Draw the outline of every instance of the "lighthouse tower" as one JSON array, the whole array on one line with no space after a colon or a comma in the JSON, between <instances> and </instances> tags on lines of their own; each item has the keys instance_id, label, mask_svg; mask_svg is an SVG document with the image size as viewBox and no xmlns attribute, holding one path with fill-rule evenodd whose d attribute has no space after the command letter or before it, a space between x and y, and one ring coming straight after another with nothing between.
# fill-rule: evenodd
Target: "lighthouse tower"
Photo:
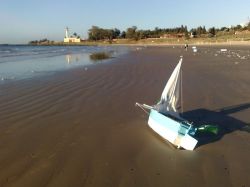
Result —
<instances>
[{"instance_id":1,"label":"lighthouse tower","mask_svg":"<svg viewBox=\"0 0 250 187\"><path fill-rule=\"evenodd\" d=\"M65 38L69 38L69 29L70 28L66 27L65 32Z\"/></svg>"}]
</instances>

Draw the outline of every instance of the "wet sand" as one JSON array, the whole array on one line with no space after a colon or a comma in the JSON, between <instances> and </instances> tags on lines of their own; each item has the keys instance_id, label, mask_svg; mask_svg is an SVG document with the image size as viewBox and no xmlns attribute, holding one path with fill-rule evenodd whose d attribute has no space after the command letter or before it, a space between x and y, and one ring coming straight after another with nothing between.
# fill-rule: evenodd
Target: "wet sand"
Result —
<instances>
[{"instance_id":1,"label":"wet sand","mask_svg":"<svg viewBox=\"0 0 250 187\"><path fill-rule=\"evenodd\" d=\"M75 186L160 186L208 186L226 186L245 187L250 186L250 136L249 131L250 115L250 62L249 51L247 47L232 47L232 50L238 51L242 49L246 59L241 59L234 55L218 53L219 47L199 47L196 55L189 49L188 53L179 47L157 47L139 48L126 55L113 59L111 63L106 63L59 73L45 77L35 78L28 80L14 81L7 84L0 84L0 187L19 186L52 186L68 187ZM147 126L147 115L135 106L135 102L154 104L159 98L166 82L178 61L180 55L184 55L183 72L183 107L185 117L196 122L205 122L219 125L222 130L218 137L202 137L200 145L193 152L173 149Z\"/></svg>"}]
</instances>

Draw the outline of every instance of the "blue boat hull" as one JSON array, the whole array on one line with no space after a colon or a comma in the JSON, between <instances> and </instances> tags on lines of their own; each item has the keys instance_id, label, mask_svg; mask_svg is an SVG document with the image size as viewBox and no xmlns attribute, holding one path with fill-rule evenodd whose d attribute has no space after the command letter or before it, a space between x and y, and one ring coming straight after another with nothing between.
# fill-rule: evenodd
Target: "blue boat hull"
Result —
<instances>
[{"instance_id":1,"label":"blue boat hull","mask_svg":"<svg viewBox=\"0 0 250 187\"><path fill-rule=\"evenodd\" d=\"M164 115L153 109L151 109L148 122L149 126L157 133L165 139L167 140L179 148L181 147L187 150L193 150L197 144L198 142L196 139L191 136L190 136L189 132L191 127L191 125L184 124L183 122L175 120L169 117Z\"/></svg>"}]
</instances>

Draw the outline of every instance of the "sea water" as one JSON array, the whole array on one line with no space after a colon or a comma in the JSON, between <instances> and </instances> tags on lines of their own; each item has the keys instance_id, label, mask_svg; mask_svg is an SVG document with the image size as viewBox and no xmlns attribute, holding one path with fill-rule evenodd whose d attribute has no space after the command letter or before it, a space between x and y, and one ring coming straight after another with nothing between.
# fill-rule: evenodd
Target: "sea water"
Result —
<instances>
[{"instance_id":1,"label":"sea water","mask_svg":"<svg viewBox=\"0 0 250 187\"><path fill-rule=\"evenodd\" d=\"M112 53L111 54L112 57L117 57L128 52L130 48L126 47L118 46L117 47L105 46L100 47L98 46L42 46L8 45L0 45L0 83L7 82L13 80L17 80L31 78L35 76L43 76L60 71L76 68L84 67L95 64L90 58L90 54L98 52ZM110 60L103 60L100 62L105 62Z\"/></svg>"}]
</instances>

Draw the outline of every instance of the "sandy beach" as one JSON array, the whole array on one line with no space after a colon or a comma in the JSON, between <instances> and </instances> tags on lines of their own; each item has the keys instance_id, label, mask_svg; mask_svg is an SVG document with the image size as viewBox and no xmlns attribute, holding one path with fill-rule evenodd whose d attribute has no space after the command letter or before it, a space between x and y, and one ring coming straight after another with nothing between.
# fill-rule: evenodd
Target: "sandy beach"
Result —
<instances>
[{"instance_id":1,"label":"sandy beach","mask_svg":"<svg viewBox=\"0 0 250 187\"><path fill-rule=\"evenodd\" d=\"M220 46L200 46L197 53L192 53L191 46L186 52L181 46L169 47L139 47L126 54L113 59L110 63L99 64L56 73L51 75L15 81L0 85L0 187L26 187L55 186L62 187L95 186L114 187L123 186L154 187L171 186L175 187L194 186L214 187L218 186L249 187L250 183L250 125L250 51L248 46L225 46L234 53L220 53ZM188 151L174 149L151 130L147 124L148 115L135 106L135 102L145 103L152 105L157 102L166 83L181 55L184 55L183 68L183 115L188 119L195 122L204 122L219 125L221 130L219 135L215 137L201 137L200 143L194 151Z\"/></svg>"}]
</instances>

